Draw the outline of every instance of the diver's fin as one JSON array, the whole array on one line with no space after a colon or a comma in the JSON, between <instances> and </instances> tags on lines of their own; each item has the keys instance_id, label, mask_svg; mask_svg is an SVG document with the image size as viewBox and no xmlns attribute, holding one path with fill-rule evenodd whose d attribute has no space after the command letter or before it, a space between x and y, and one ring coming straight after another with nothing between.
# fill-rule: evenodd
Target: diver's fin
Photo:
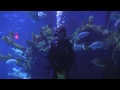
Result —
<instances>
[{"instance_id":1,"label":"diver's fin","mask_svg":"<svg viewBox=\"0 0 120 90\"><path fill-rule=\"evenodd\" d=\"M65 72L61 73L57 73L58 79L65 79Z\"/></svg>"}]
</instances>

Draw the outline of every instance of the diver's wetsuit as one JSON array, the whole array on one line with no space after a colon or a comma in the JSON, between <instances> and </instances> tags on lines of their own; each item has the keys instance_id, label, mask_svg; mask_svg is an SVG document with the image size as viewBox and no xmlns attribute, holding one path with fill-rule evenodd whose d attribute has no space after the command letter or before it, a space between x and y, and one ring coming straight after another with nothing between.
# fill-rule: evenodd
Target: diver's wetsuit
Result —
<instances>
[{"instance_id":1,"label":"diver's wetsuit","mask_svg":"<svg viewBox=\"0 0 120 90\"><path fill-rule=\"evenodd\" d=\"M49 62L52 67L53 72L52 75L52 79L57 79L58 77L57 76L57 72L62 72L64 69L65 73L65 78L68 79L69 77L69 73L73 63L73 57L74 59L73 55L74 56L73 52L72 43L68 40L70 39L65 39L59 40L60 39L56 40L51 43L51 47L48 53L48 58Z\"/></svg>"}]
</instances>

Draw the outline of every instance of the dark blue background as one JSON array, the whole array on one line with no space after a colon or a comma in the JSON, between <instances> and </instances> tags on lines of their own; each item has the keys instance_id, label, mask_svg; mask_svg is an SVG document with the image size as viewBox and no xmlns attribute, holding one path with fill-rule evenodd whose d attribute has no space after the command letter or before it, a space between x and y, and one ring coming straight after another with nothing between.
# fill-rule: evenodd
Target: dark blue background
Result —
<instances>
[{"instance_id":1,"label":"dark blue background","mask_svg":"<svg viewBox=\"0 0 120 90\"><path fill-rule=\"evenodd\" d=\"M18 32L18 34L22 34L24 35L19 35L19 38L17 40L13 40L17 43L25 47L27 47L25 40L30 40L32 39L30 35L26 35L26 33L28 34L32 34L30 33L35 32L35 34L38 34L39 29L43 26L47 25L48 24L52 26L53 27L51 28L56 27L56 11L45 11L43 12L47 13L47 17L40 18L40 22L32 23L33 20L31 19L25 11L0 11L0 32L9 33L9 31L16 32ZM87 22L90 15L93 15L94 17L94 24L100 25L104 25L105 21L105 15L106 11L64 11L63 14L64 17L65 15L65 23L63 25L67 28L67 32L69 35L73 33L81 24L84 19ZM6 55L10 53L14 56L17 56L15 55L14 55L12 50L10 45L9 47L5 42L0 39L0 54ZM5 63L1 61L0 62L0 78L7 78L8 69L9 69L8 65ZM23 19L26 21L24 22L18 22L19 19ZM17 17L12 17L13 14L17 14L19 16ZM11 15L8 17L4 17L4 13L5 14ZM15 29L19 27L22 28L19 30ZM10 18L12 18L12 20L7 20Z\"/></svg>"}]
</instances>

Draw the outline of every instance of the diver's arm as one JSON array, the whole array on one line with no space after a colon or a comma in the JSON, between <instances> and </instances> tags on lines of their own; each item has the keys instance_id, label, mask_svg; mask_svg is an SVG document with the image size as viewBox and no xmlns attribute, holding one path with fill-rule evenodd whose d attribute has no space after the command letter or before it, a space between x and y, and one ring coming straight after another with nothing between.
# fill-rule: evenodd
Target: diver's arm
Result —
<instances>
[{"instance_id":1,"label":"diver's arm","mask_svg":"<svg viewBox=\"0 0 120 90\"><path fill-rule=\"evenodd\" d=\"M69 40L67 44L68 52L68 66L66 71L70 72L68 71L70 71L74 61L74 54L73 45Z\"/></svg>"},{"instance_id":2,"label":"diver's arm","mask_svg":"<svg viewBox=\"0 0 120 90\"><path fill-rule=\"evenodd\" d=\"M52 42L50 46L50 48L48 52L48 60L51 66L52 64L53 66L54 61L53 57L54 59L54 52L53 47L54 49L54 43Z\"/></svg>"}]
</instances>

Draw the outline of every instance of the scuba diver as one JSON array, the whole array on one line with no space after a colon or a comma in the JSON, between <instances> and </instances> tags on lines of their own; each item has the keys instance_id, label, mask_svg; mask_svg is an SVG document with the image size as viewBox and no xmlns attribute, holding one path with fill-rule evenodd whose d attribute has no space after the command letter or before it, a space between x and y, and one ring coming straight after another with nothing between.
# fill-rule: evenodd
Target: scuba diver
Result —
<instances>
[{"instance_id":1,"label":"scuba diver","mask_svg":"<svg viewBox=\"0 0 120 90\"><path fill-rule=\"evenodd\" d=\"M50 48L50 50L48 52L48 60L52 69L52 77L50 78L55 79L69 79L69 75L73 62L74 58L73 60L74 56L73 50L73 46L72 44L68 38L65 37L67 37L66 28L62 26L58 27L55 31L55 32L54 36L58 38L52 42Z\"/></svg>"}]
</instances>

